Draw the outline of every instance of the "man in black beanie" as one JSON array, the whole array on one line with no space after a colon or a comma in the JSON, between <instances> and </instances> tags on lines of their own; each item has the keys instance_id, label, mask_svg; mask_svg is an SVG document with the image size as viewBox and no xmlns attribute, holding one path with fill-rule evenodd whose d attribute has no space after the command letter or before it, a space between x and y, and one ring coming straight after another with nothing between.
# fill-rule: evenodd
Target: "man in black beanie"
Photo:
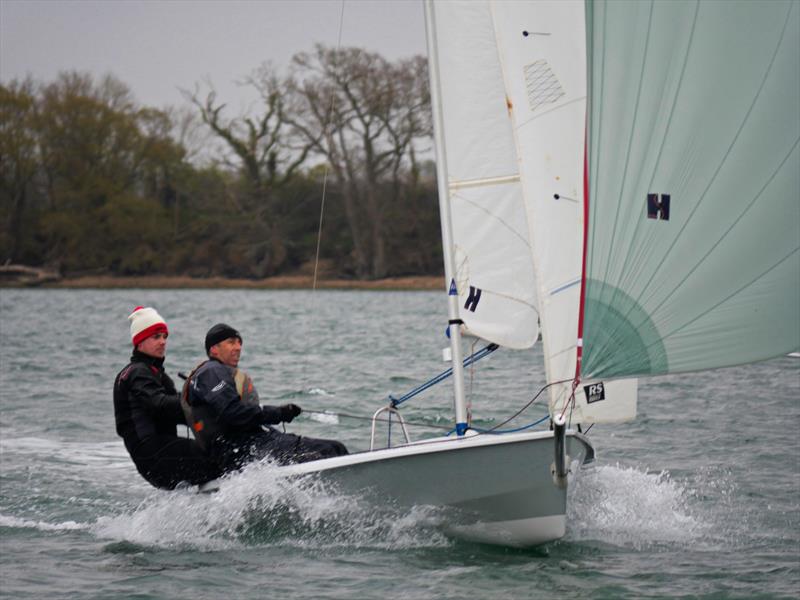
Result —
<instances>
[{"instance_id":1,"label":"man in black beanie","mask_svg":"<svg viewBox=\"0 0 800 600\"><path fill-rule=\"evenodd\" d=\"M345 446L338 441L303 437L278 431L270 425L290 422L303 411L295 404L276 406L259 405L257 394L250 378L237 368L242 348L242 335L229 325L221 323L210 328L205 339L205 349L209 359L196 368L187 379L182 396L182 406L198 442L224 472L238 469L249 462L270 456L281 464L307 461L347 454Z\"/></svg>"}]
</instances>

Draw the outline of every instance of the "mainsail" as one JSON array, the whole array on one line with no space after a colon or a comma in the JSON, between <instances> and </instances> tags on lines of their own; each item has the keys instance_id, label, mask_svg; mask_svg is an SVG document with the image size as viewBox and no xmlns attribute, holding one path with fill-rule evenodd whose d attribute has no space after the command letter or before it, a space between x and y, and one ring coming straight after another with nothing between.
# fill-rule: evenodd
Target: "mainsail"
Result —
<instances>
[{"instance_id":1,"label":"mainsail","mask_svg":"<svg viewBox=\"0 0 800 600\"><path fill-rule=\"evenodd\" d=\"M487 2L462 3L436 2L433 6L436 28L435 42L439 65L444 144L447 152L447 187L451 213L455 272L447 275L455 281L459 298L459 313L468 333L506 347L525 348L535 344L539 333L533 266L517 156L507 112L503 79Z\"/></svg>"},{"instance_id":2,"label":"mainsail","mask_svg":"<svg viewBox=\"0 0 800 600\"><path fill-rule=\"evenodd\" d=\"M583 377L619 377L698 370L751 362L784 354L800 347L800 58L800 5L797 1L749 2L587 2L589 80L589 216L582 371Z\"/></svg>"}]
</instances>

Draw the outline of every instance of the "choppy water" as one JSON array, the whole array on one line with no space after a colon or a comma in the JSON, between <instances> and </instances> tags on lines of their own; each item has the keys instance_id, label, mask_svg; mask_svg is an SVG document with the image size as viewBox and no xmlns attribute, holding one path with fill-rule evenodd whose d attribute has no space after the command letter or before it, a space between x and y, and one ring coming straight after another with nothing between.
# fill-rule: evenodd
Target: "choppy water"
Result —
<instances>
[{"instance_id":1,"label":"choppy water","mask_svg":"<svg viewBox=\"0 0 800 600\"><path fill-rule=\"evenodd\" d=\"M800 359L782 358L756 365L641 382L639 420L625 426L596 426L589 432L599 452L600 462L571 488L567 536L562 540L527 551L477 545L448 538L441 530L448 514L426 506L403 512L337 496L313 480L289 481L270 465L254 465L212 496L154 490L140 479L114 432L111 390L114 376L125 363L130 349L126 316L136 304L155 305L168 320L171 334L166 367L174 379L201 359L203 334L212 323L225 320L244 332L245 350L242 366L252 374L263 402L295 402L308 409L370 415L389 393L401 394L443 368L444 299L435 293L264 291L90 291L0 290L0 596L11 598L557 598L639 598L662 597L743 598L796 598L800 591ZM531 353L496 353L479 364L468 382L478 423L492 424L516 411L542 384L536 349ZM368 446L368 422L355 419L302 415L290 428L302 434L337 437L354 450ZM450 392L444 383L403 409L409 420L425 424L450 424ZM415 438L437 433L419 426L411 429ZM544 414L537 408L526 415L529 421Z\"/></svg>"}]
</instances>

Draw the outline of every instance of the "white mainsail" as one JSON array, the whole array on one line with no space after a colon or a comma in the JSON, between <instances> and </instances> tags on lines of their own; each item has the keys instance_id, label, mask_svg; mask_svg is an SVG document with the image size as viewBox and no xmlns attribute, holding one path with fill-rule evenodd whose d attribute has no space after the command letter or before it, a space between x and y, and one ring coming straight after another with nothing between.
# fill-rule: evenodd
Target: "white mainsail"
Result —
<instances>
[{"instance_id":1,"label":"white mainsail","mask_svg":"<svg viewBox=\"0 0 800 600\"><path fill-rule=\"evenodd\" d=\"M438 58L443 137L447 155L447 188L451 214L455 273L449 274L456 282L459 298L459 316L470 334L509 348L527 348L536 342L539 330L531 249L519 175L519 166L505 100L505 92L488 2L435 2L431 8L434 12L436 54Z\"/></svg>"}]
</instances>

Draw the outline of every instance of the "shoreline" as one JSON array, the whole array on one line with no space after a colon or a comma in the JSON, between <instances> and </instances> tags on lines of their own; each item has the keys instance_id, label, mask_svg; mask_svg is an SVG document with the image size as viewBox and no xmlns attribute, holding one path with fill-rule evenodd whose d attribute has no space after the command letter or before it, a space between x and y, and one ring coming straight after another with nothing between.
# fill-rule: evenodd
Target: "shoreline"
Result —
<instances>
[{"instance_id":1,"label":"shoreline","mask_svg":"<svg viewBox=\"0 0 800 600\"><path fill-rule=\"evenodd\" d=\"M128 277L106 276L87 276L67 278L44 282L34 286L21 282L17 284L5 281L0 287L7 288L73 289L126 289L131 288L154 289L313 289L313 277L308 275L285 275L256 280L246 279L231 279L219 277L199 278L184 276L138 276ZM316 289L351 290L406 290L410 291L431 290L442 290L445 286L443 276L408 276L374 280L317 279Z\"/></svg>"}]
</instances>

